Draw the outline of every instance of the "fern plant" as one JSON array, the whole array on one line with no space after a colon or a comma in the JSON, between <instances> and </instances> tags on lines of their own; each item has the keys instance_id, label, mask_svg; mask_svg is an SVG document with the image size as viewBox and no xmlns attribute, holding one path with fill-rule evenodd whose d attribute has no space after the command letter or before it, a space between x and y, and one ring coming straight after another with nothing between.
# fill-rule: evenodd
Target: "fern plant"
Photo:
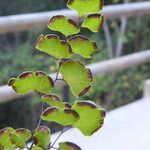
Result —
<instances>
[{"instance_id":1,"label":"fern plant","mask_svg":"<svg viewBox=\"0 0 150 150\"><path fill-rule=\"evenodd\" d=\"M98 32L103 24L103 16L97 13L102 10L103 2L102 0L67 0L67 7L74 10L78 12L79 16L77 22L67 18L66 16L60 15L52 17L48 23L47 27L51 30L59 32L63 35L65 40L62 40L58 35L54 34L44 35L40 35L36 43L36 49L42 52L44 52L53 57L55 57L58 63L58 67L55 79L53 79L45 73L40 71L34 72L30 71L21 73L17 78L13 78L8 81L8 85L14 89L16 93L21 94L25 94L29 92L34 91L38 93L41 98L42 104L42 113L38 124L33 134L29 130L24 128L14 129L10 127L5 128L0 130L0 150L11 150L17 148L21 149L36 150L56 149L63 150L81 150L81 148L77 145L68 141L59 143L59 148L55 147L55 144L61 134L68 130L71 127L77 128L86 136L91 136L98 130L102 127L105 116L105 110L91 101L80 101L78 98L88 92L91 87L92 81L92 73L82 62L78 61L72 60L72 55L80 55L85 58L90 58L97 50L97 44L86 37L78 34L82 28L87 28L93 32ZM61 98L51 92L54 87L57 80L61 80L68 84L74 96L78 99L72 106L68 103L64 102ZM51 133L50 129L46 126L41 125L41 120L49 122L53 121L63 126L63 129L58 137L55 141L51 141ZM48 108L44 109L44 103L46 103L50 106ZM30 142L32 144L27 144ZM61 77L59 73L62 75Z\"/></svg>"}]
</instances>

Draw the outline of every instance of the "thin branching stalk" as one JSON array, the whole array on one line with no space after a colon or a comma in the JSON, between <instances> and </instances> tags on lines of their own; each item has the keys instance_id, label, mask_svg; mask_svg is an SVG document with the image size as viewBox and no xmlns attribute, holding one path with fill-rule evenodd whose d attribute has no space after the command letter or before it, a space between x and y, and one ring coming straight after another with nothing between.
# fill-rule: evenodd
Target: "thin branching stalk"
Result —
<instances>
[{"instance_id":1,"label":"thin branching stalk","mask_svg":"<svg viewBox=\"0 0 150 150\"><path fill-rule=\"evenodd\" d=\"M63 126L63 128L58 136L52 144L50 148L52 148L61 136L61 135L67 131L72 127L70 126L67 128L65 130Z\"/></svg>"}]
</instances>

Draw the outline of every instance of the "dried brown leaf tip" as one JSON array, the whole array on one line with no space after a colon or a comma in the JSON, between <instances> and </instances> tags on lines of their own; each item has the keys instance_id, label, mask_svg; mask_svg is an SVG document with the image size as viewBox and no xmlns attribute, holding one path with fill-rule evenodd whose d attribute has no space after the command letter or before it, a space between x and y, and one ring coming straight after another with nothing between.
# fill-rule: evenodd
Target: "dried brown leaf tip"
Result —
<instances>
[{"instance_id":1,"label":"dried brown leaf tip","mask_svg":"<svg viewBox=\"0 0 150 150\"><path fill-rule=\"evenodd\" d=\"M37 128L37 131L48 133L50 133L50 131L48 127L44 126L39 126L41 127Z\"/></svg>"},{"instance_id":2,"label":"dried brown leaf tip","mask_svg":"<svg viewBox=\"0 0 150 150\"><path fill-rule=\"evenodd\" d=\"M70 142L66 142L66 145L72 148L74 149L72 150L81 150L81 148L75 144Z\"/></svg>"},{"instance_id":3,"label":"dried brown leaf tip","mask_svg":"<svg viewBox=\"0 0 150 150\"><path fill-rule=\"evenodd\" d=\"M91 82L93 80L93 76L91 71L88 67L87 69L87 73L88 77L90 80Z\"/></svg>"},{"instance_id":4,"label":"dried brown leaf tip","mask_svg":"<svg viewBox=\"0 0 150 150\"><path fill-rule=\"evenodd\" d=\"M51 77L50 77L45 73L41 71L37 71L36 73L35 71L35 75L39 77L42 77L47 76L48 79L52 87L54 87L54 83ZM28 77L29 77L29 76L28 75Z\"/></svg>"},{"instance_id":5,"label":"dried brown leaf tip","mask_svg":"<svg viewBox=\"0 0 150 150\"><path fill-rule=\"evenodd\" d=\"M64 109L64 113L72 115L75 117L79 117L78 113L75 111L71 109L66 109L68 108Z\"/></svg>"},{"instance_id":6,"label":"dried brown leaf tip","mask_svg":"<svg viewBox=\"0 0 150 150\"><path fill-rule=\"evenodd\" d=\"M50 100L51 99L57 101L61 101L61 100L58 96L54 95L46 94L47 95L43 95L42 98L44 100Z\"/></svg>"},{"instance_id":7,"label":"dried brown leaf tip","mask_svg":"<svg viewBox=\"0 0 150 150\"><path fill-rule=\"evenodd\" d=\"M98 49L97 45L94 41L93 43L93 47L96 51Z\"/></svg>"},{"instance_id":8,"label":"dried brown leaf tip","mask_svg":"<svg viewBox=\"0 0 150 150\"><path fill-rule=\"evenodd\" d=\"M39 76L43 77L41 76L46 76L46 74L45 73L41 71L37 71L35 74L35 75Z\"/></svg>"},{"instance_id":9,"label":"dried brown leaf tip","mask_svg":"<svg viewBox=\"0 0 150 150\"><path fill-rule=\"evenodd\" d=\"M72 21L74 20L68 19L68 23L72 24L73 26L77 28L77 26L76 22Z\"/></svg>"},{"instance_id":10,"label":"dried brown leaf tip","mask_svg":"<svg viewBox=\"0 0 150 150\"><path fill-rule=\"evenodd\" d=\"M36 42L36 46L40 44L40 42L44 40L44 38L45 38L43 34L41 34L38 38Z\"/></svg>"},{"instance_id":11,"label":"dried brown leaf tip","mask_svg":"<svg viewBox=\"0 0 150 150\"><path fill-rule=\"evenodd\" d=\"M100 9L101 11L102 9L104 4L104 0L100 0L100 7L99 5Z\"/></svg>"},{"instance_id":12,"label":"dried brown leaf tip","mask_svg":"<svg viewBox=\"0 0 150 150\"><path fill-rule=\"evenodd\" d=\"M89 39L87 37L79 35L77 35L73 36L73 37L69 39L69 41L76 40L89 41Z\"/></svg>"},{"instance_id":13,"label":"dried brown leaf tip","mask_svg":"<svg viewBox=\"0 0 150 150\"><path fill-rule=\"evenodd\" d=\"M100 127L94 130L91 134L92 135L98 131L101 127L100 125Z\"/></svg>"},{"instance_id":14,"label":"dried brown leaf tip","mask_svg":"<svg viewBox=\"0 0 150 150\"><path fill-rule=\"evenodd\" d=\"M4 148L0 143L0 150L4 150Z\"/></svg>"},{"instance_id":15,"label":"dried brown leaf tip","mask_svg":"<svg viewBox=\"0 0 150 150\"><path fill-rule=\"evenodd\" d=\"M62 15L58 15L53 17L49 20L48 25L49 25L56 21L57 20L64 18L66 17Z\"/></svg>"},{"instance_id":16,"label":"dried brown leaf tip","mask_svg":"<svg viewBox=\"0 0 150 150\"><path fill-rule=\"evenodd\" d=\"M5 132L8 128L8 127L4 128L0 130L0 135L4 134Z\"/></svg>"},{"instance_id":17,"label":"dried brown leaf tip","mask_svg":"<svg viewBox=\"0 0 150 150\"><path fill-rule=\"evenodd\" d=\"M90 101L85 101L83 102L77 102L77 105L81 107L88 107L94 109L92 108L97 108L97 105L94 103Z\"/></svg>"},{"instance_id":18,"label":"dried brown leaf tip","mask_svg":"<svg viewBox=\"0 0 150 150\"><path fill-rule=\"evenodd\" d=\"M82 92L80 92L78 96L80 96L78 97L82 96L88 92L91 87L92 86L90 86L86 87Z\"/></svg>"},{"instance_id":19,"label":"dried brown leaf tip","mask_svg":"<svg viewBox=\"0 0 150 150\"><path fill-rule=\"evenodd\" d=\"M98 29L99 30L103 27L104 21L104 16L101 15L100 18L101 19Z\"/></svg>"},{"instance_id":20,"label":"dried brown leaf tip","mask_svg":"<svg viewBox=\"0 0 150 150\"><path fill-rule=\"evenodd\" d=\"M101 110L100 112L100 116L103 118L107 117L106 116L106 111L105 110Z\"/></svg>"},{"instance_id":21,"label":"dried brown leaf tip","mask_svg":"<svg viewBox=\"0 0 150 150\"><path fill-rule=\"evenodd\" d=\"M18 76L18 78L23 79L30 77L35 73L29 71L28 72L24 72Z\"/></svg>"},{"instance_id":22,"label":"dried brown leaf tip","mask_svg":"<svg viewBox=\"0 0 150 150\"><path fill-rule=\"evenodd\" d=\"M65 16L61 15L58 15L53 17L49 20L48 25L50 25L56 21L62 19L67 19ZM68 19L68 23L72 24L74 27L77 27L77 25L73 20L69 19Z\"/></svg>"},{"instance_id":23,"label":"dried brown leaf tip","mask_svg":"<svg viewBox=\"0 0 150 150\"><path fill-rule=\"evenodd\" d=\"M36 42L36 47L43 41L47 38L48 39L59 39L60 41L60 39L57 35L53 34L49 34L45 36L42 34L38 37L38 38Z\"/></svg>"},{"instance_id":24,"label":"dried brown leaf tip","mask_svg":"<svg viewBox=\"0 0 150 150\"><path fill-rule=\"evenodd\" d=\"M78 61L76 62L81 66L85 68L84 64L82 62Z\"/></svg>"},{"instance_id":25,"label":"dried brown leaf tip","mask_svg":"<svg viewBox=\"0 0 150 150\"><path fill-rule=\"evenodd\" d=\"M16 129L15 132L18 133L22 133L26 132L26 129L22 128L18 128L20 129Z\"/></svg>"},{"instance_id":26,"label":"dried brown leaf tip","mask_svg":"<svg viewBox=\"0 0 150 150\"><path fill-rule=\"evenodd\" d=\"M52 87L54 87L54 82L51 77L47 76L48 79L50 84L51 84Z\"/></svg>"},{"instance_id":27,"label":"dried brown leaf tip","mask_svg":"<svg viewBox=\"0 0 150 150\"><path fill-rule=\"evenodd\" d=\"M66 108L71 108L71 105L69 103L65 102L64 103Z\"/></svg>"},{"instance_id":28,"label":"dried brown leaf tip","mask_svg":"<svg viewBox=\"0 0 150 150\"><path fill-rule=\"evenodd\" d=\"M55 107L51 107L47 108L43 113L43 116L48 116L50 114L57 112L59 110Z\"/></svg>"},{"instance_id":29,"label":"dried brown leaf tip","mask_svg":"<svg viewBox=\"0 0 150 150\"><path fill-rule=\"evenodd\" d=\"M61 66L62 66L66 64L70 64L71 62L71 60L65 59L61 62Z\"/></svg>"},{"instance_id":30,"label":"dried brown leaf tip","mask_svg":"<svg viewBox=\"0 0 150 150\"><path fill-rule=\"evenodd\" d=\"M64 45L65 45L70 48L68 49L70 54L72 54L73 53L71 47L66 41L62 40L61 39L61 44Z\"/></svg>"},{"instance_id":31,"label":"dried brown leaf tip","mask_svg":"<svg viewBox=\"0 0 150 150\"><path fill-rule=\"evenodd\" d=\"M33 137L33 141L35 145L36 144L38 143L38 139L35 137Z\"/></svg>"},{"instance_id":32,"label":"dried brown leaf tip","mask_svg":"<svg viewBox=\"0 0 150 150\"><path fill-rule=\"evenodd\" d=\"M52 39L59 39L60 41L60 39L57 35L53 34L48 34L50 35L46 35L45 38Z\"/></svg>"},{"instance_id":33,"label":"dried brown leaf tip","mask_svg":"<svg viewBox=\"0 0 150 150\"><path fill-rule=\"evenodd\" d=\"M8 85L11 86L14 84L15 80L15 78L11 78L8 82Z\"/></svg>"},{"instance_id":34,"label":"dried brown leaf tip","mask_svg":"<svg viewBox=\"0 0 150 150\"><path fill-rule=\"evenodd\" d=\"M68 0L67 4L70 5L76 0Z\"/></svg>"},{"instance_id":35,"label":"dried brown leaf tip","mask_svg":"<svg viewBox=\"0 0 150 150\"><path fill-rule=\"evenodd\" d=\"M104 123L104 120L101 120L99 124L100 124L100 127L102 127Z\"/></svg>"},{"instance_id":36,"label":"dried brown leaf tip","mask_svg":"<svg viewBox=\"0 0 150 150\"><path fill-rule=\"evenodd\" d=\"M86 17L90 18L100 18L102 16L99 14L91 14Z\"/></svg>"}]
</instances>

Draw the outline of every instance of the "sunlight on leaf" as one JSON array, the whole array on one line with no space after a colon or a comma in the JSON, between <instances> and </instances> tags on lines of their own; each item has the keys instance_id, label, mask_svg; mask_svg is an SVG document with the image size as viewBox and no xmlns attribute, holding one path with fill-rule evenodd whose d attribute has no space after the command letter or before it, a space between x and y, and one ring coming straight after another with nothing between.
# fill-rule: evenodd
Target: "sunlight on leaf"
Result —
<instances>
[{"instance_id":1,"label":"sunlight on leaf","mask_svg":"<svg viewBox=\"0 0 150 150\"><path fill-rule=\"evenodd\" d=\"M46 94L47 95L43 95L41 99L42 99L42 101L50 105L51 106L55 106L59 108L60 109L67 107L67 108L71 108L71 106L67 103L62 102L62 101L58 96L54 95Z\"/></svg>"},{"instance_id":2,"label":"sunlight on leaf","mask_svg":"<svg viewBox=\"0 0 150 150\"><path fill-rule=\"evenodd\" d=\"M50 144L50 141L51 133L49 128L45 126L42 126L38 127L35 131L34 136L33 134L34 143L37 147L33 148L39 150L40 150L38 147L45 148Z\"/></svg>"},{"instance_id":3,"label":"sunlight on leaf","mask_svg":"<svg viewBox=\"0 0 150 150\"><path fill-rule=\"evenodd\" d=\"M17 78L13 78L8 81L8 85L12 87L16 92L16 93L20 94L24 94L29 92L31 91L35 91L43 93L49 93L54 85L53 82L53 80L47 75L43 72L38 71L38 72L35 73L31 72L25 72L20 75Z\"/></svg>"},{"instance_id":4,"label":"sunlight on leaf","mask_svg":"<svg viewBox=\"0 0 150 150\"><path fill-rule=\"evenodd\" d=\"M31 138L31 134L29 130L22 128L16 130L10 135L11 139L11 140L16 146L17 147L22 149L25 148L26 144L26 141Z\"/></svg>"},{"instance_id":5,"label":"sunlight on leaf","mask_svg":"<svg viewBox=\"0 0 150 150\"><path fill-rule=\"evenodd\" d=\"M68 8L75 10L79 13L80 16L84 15L88 13L92 13L101 11L103 6L103 0L68 0L67 5Z\"/></svg>"},{"instance_id":6,"label":"sunlight on leaf","mask_svg":"<svg viewBox=\"0 0 150 150\"><path fill-rule=\"evenodd\" d=\"M3 149L1 150L5 149L3 150L7 149L5 150L10 150L14 148L15 148L15 144L12 143L10 136L10 134L14 132L14 131L15 130L10 127L6 127L8 128L1 129L0 132L0 147Z\"/></svg>"},{"instance_id":7,"label":"sunlight on leaf","mask_svg":"<svg viewBox=\"0 0 150 150\"><path fill-rule=\"evenodd\" d=\"M31 133L28 129L22 128L18 128L20 129L16 129L15 132L16 134L22 137L24 141L26 141L31 138Z\"/></svg>"},{"instance_id":8,"label":"sunlight on leaf","mask_svg":"<svg viewBox=\"0 0 150 150\"><path fill-rule=\"evenodd\" d=\"M71 46L73 53L78 54L86 58L91 58L92 55L96 52L97 48L97 46L95 42L93 42L84 36L82 36L76 35L78 36L74 36L68 40L68 42Z\"/></svg>"},{"instance_id":9,"label":"sunlight on leaf","mask_svg":"<svg viewBox=\"0 0 150 150\"><path fill-rule=\"evenodd\" d=\"M93 32L99 32L99 31L103 24L104 19L102 15L98 14L90 14L92 15L88 15L87 18L86 16L82 25L82 27L85 27L89 29Z\"/></svg>"},{"instance_id":10,"label":"sunlight on leaf","mask_svg":"<svg viewBox=\"0 0 150 150\"><path fill-rule=\"evenodd\" d=\"M56 122L61 125L65 126L67 125L71 125L76 122L79 118L78 114L73 110L68 108L63 109L59 109L56 107L52 107L48 108L44 111L42 116L41 118L46 121L51 121Z\"/></svg>"},{"instance_id":11,"label":"sunlight on leaf","mask_svg":"<svg viewBox=\"0 0 150 150\"><path fill-rule=\"evenodd\" d=\"M66 36L67 36L79 33L80 31L80 29L78 28L76 23L72 20L67 18L67 17L60 15L52 17L47 26L48 26L48 28L55 31L59 31L60 32Z\"/></svg>"},{"instance_id":12,"label":"sunlight on leaf","mask_svg":"<svg viewBox=\"0 0 150 150\"><path fill-rule=\"evenodd\" d=\"M41 51L49 54L50 55L55 57L56 58L70 58L72 55L72 51L70 46L66 41L60 40L60 38L56 35L51 34L49 35L45 35L47 36L42 35L41 34L37 40L36 45L36 49L40 50Z\"/></svg>"},{"instance_id":13,"label":"sunlight on leaf","mask_svg":"<svg viewBox=\"0 0 150 150\"><path fill-rule=\"evenodd\" d=\"M69 142L62 142L64 143L59 143L59 150L81 150L81 148L77 145L73 143Z\"/></svg>"},{"instance_id":14,"label":"sunlight on leaf","mask_svg":"<svg viewBox=\"0 0 150 150\"><path fill-rule=\"evenodd\" d=\"M76 101L72 107L72 109L76 111L79 114L80 118L73 126L79 129L84 135L89 136L90 136L100 129L103 125L104 120L105 116L105 111L101 108L99 108L96 104L91 101L77 101L77 103Z\"/></svg>"},{"instance_id":15,"label":"sunlight on leaf","mask_svg":"<svg viewBox=\"0 0 150 150\"><path fill-rule=\"evenodd\" d=\"M84 95L86 93L87 93L91 86L92 78L92 74L90 70L85 68L85 67L82 63L73 61L68 61L63 63L62 63L60 68L60 72L62 75L64 80L67 82L70 87L72 92L76 97Z\"/></svg>"}]
</instances>

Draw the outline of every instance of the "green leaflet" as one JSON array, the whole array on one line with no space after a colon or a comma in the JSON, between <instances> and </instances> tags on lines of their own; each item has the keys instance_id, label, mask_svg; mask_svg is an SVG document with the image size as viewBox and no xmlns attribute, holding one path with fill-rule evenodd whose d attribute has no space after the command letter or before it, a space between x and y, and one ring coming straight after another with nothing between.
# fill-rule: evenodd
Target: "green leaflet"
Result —
<instances>
[{"instance_id":1,"label":"green leaflet","mask_svg":"<svg viewBox=\"0 0 150 150\"><path fill-rule=\"evenodd\" d=\"M80 31L80 29L78 28L76 23L72 20L67 18L67 17L60 15L56 16L55 16L51 18L47 26L48 26L48 28L55 31L59 31L60 32L66 36L67 36L79 33Z\"/></svg>"},{"instance_id":2,"label":"green leaflet","mask_svg":"<svg viewBox=\"0 0 150 150\"><path fill-rule=\"evenodd\" d=\"M70 58L72 55L72 51L70 46L66 41L60 40L60 38L56 35L51 34L49 35L45 35L47 36L42 35L41 34L37 40L36 45L36 49L40 50L41 51L49 54L50 55L55 57L56 58Z\"/></svg>"},{"instance_id":3,"label":"green leaflet","mask_svg":"<svg viewBox=\"0 0 150 150\"><path fill-rule=\"evenodd\" d=\"M79 114L80 118L77 122L75 122L73 126L79 129L83 134L87 136L91 136L93 134L99 129L102 127L104 120L105 115L105 111L101 108L98 108L96 104L91 101L77 101L77 103L76 101L72 107L72 109L76 111Z\"/></svg>"},{"instance_id":4,"label":"green leaflet","mask_svg":"<svg viewBox=\"0 0 150 150\"><path fill-rule=\"evenodd\" d=\"M48 108L44 111L42 116L41 118L46 121L52 121L56 122L61 125L65 126L67 125L71 125L76 122L79 118L78 114L73 110L68 108L63 109L59 109L56 107L50 107Z\"/></svg>"},{"instance_id":5,"label":"green leaflet","mask_svg":"<svg viewBox=\"0 0 150 150\"><path fill-rule=\"evenodd\" d=\"M62 101L58 96L54 95L47 94L42 96L42 101L50 105L51 106L55 106L59 108L60 109L67 108L71 108L71 107L68 103L62 102Z\"/></svg>"},{"instance_id":6,"label":"green leaflet","mask_svg":"<svg viewBox=\"0 0 150 150\"><path fill-rule=\"evenodd\" d=\"M22 128L16 130L9 136L11 137L11 141L16 145L16 147L23 149L26 145L26 141L30 139L31 138L31 134L29 130Z\"/></svg>"},{"instance_id":7,"label":"green leaflet","mask_svg":"<svg viewBox=\"0 0 150 150\"><path fill-rule=\"evenodd\" d=\"M34 72L25 72L20 75L16 78L13 78L9 80L8 85L13 87L12 88L16 91L16 93L20 94L24 94L29 92L31 91L35 91L43 93L48 93L50 92L54 85L53 80L47 75L43 72L37 71L39 72L32 73Z\"/></svg>"},{"instance_id":8,"label":"green leaflet","mask_svg":"<svg viewBox=\"0 0 150 150\"><path fill-rule=\"evenodd\" d=\"M59 150L81 150L81 148L77 145L73 143L69 142L62 142L64 143L59 143Z\"/></svg>"},{"instance_id":9,"label":"green leaflet","mask_svg":"<svg viewBox=\"0 0 150 150\"><path fill-rule=\"evenodd\" d=\"M28 129L22 128L18 128L20 129L16 129L15 132L17 135L21 136L24 141L26 141L31 138L31 133Z\"/></svg>"},{"instance_id":10,"label":"green leaflet","mask_svg":"<svg viewBox=\"0 0 150 150\"><path fill-rule=\"evenodd\" d=\"M16 147L21 148L21 149L25 148L25 144L26 145L24 140L18 135L16 133L12 133L10 137L11 137L12 144L13 143L14 143Z\"/></svg>"},{"instance_id":11,"label":"green leaflet","mask_svg":"<svg viewBox=\"0 0 150 150\"><path fill-rule=\"evenodd\" d=\"M17 148L21 148L21 149L25 148L26 142L27 140L31 138L31 134L29 130L24 128L20 128L16 130L13 129L9 127L7 128L3 128L5 129L0 130L0 148L3 150L3 149L6 150L10 150L17 147Z\"/></svg>"},{"instance_id":12,"label":"green leaflet","mask_svg":"<svg viewBox=\"0 0 150 150\"><path fill-rule=\"evenodd\" d=\"M86 58L91 58L92 55L96 52L97 48L97 47L96 43L90 40L84 36L83 36L78 35L74 36L68 40L68 42L71 46L73 53L78 54Z\"/></svg>"},{"instance_id":13,"label":"green leaflet","mask_svg":"<svg viewBox=\"0 0 150 150\"><path fill-rule=\"evenodd\" d=\"M63 78L70 87L73 94L77 97L82 96L89 91L91 87L92 79L92 75L91 71L87 68L80 62L68 60L73 54L77 54L82 56L86 58L91 58L92 54L97 50L97 46L95 42L92 41L86 37L78 35L70 36L79 33L81 27L85 27L89 29L93 32L98 32L103 22L103 17L99 14L94 14L102 10L103 4L103 0L68 0L67 5L70 9L76 10L79 14L79 19L78 23L64 16L60 15L55 16L51 18L47 26L50 30L61 32L65 37L65 41L60 39L59 36L52 34L44 36L45 35L40 35L36 43L36 48L40 51L44 52L60 60L58 71L56 77L57 80L59 70L63 77ZM41 94L46 94L42 96L42 101L52 106L42 112L41 119L48 121L52 121L57 123L63 126L71 125L79 129L84 135L89 136L93 134L102 127L104 121L105 115L105 111L94 103L90 101L78 101L74 103L72 107L67 103L62 101L58 96L50 94L51 91L54 86L54 81L46 73L39 71L34 73L32 72L25 72L20 75L16 78L9 79L8 85L12 87L18 94L23 94L27 93L31 91L35 91ZM15 130L11 128L7 128L0 130L0 150L10 150L16 148L22 149L26 147L26 142L31 138L31 134L29 130L22 128ZM50 149L51 139L51 132L49 128L45 126L38 125L38 127L35 131L33 137L33 146L32 150L39 150ZM79 146L73 143L69 142L63 142L59 143L59 150L82 150ZM51 148L58 149L58 148L53 147ZM52 144L54 145L56 141Z\"/></svg>"},{"instance_id":14,"label":"green leaflet","mask_svg":"<svg viewBox=\"0 0 150 150\"><path fill-rule=\"evenodd\" d=\"M85 27L89 29L93 32L99 32L99 31L103 24L104 18L102 15L98 14L91 14L87 16L86 16L82 24L82 27Z\"/></svg>"},{"instance_id":15,"label":"green leaflet","mask_svg":"<svg viewBox=\"0 0 150 150\"><path fill-rule=\"evenodd\" d=\"M73 61L69 61L62 63L60 67L60 73L62 74L63 78L68 84L70 87L72 92L76 97L84 95L90 88L91 86L92 78L92 74L90 70L85 68L85 67L82 63Z\"/></svg>"},{"instance_id":16,"label":"green leaflet","mask_svg":"<svg viewBox=\"0 0 150 150\"><path fill-rule=\"evenodd\" d=\"M68 0L67 5L68 8L75 10L79 13L80 16L84 15L88 13L95 13L101 11L103 6L103 0Z\"/></svg>"},{"instance_id":17,"label":"green leaflet","mask_svg":"<svg viewBox=\"0 0 150 150\"><path fill-rule=\"evenodd\" d=\"M10 150L14 148L15 148L15 144L12 143L10 136L10 134L14 132L14 131L15 130L10 127L6 127L8 128L1 129L0 132L0 148L2 148L2 150Z\"/></svg>"},{"instance_id":18,"label":"green leaflet","mask_svg":"<svg viewBox=\"0 0 150 150\"><path fill-rule=\"evenodd\" d=\"M33 134L34 144L37 146L33 149L36 150L40 150L40 146L42 148L46 148L49 144L50 143L51 133L49 128L45 126L42 126L38 127L35 131L34 136Z\"/></svg>"}]
</instances>

